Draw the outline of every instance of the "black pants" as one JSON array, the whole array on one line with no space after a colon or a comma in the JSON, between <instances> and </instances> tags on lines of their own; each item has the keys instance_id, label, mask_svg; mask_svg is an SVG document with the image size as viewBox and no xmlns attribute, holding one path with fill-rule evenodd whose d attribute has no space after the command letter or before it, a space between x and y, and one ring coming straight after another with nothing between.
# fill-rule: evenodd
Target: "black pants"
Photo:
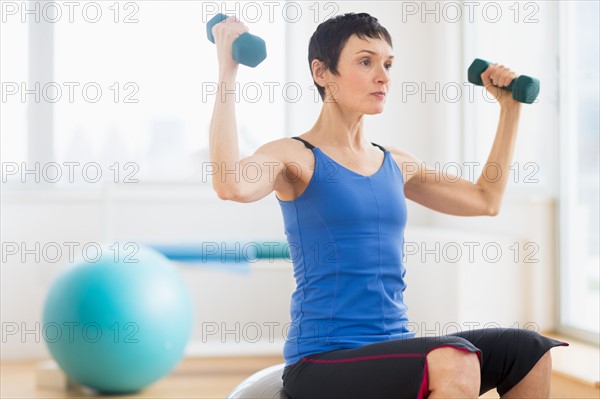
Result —
<instances>
[{"instance_id":1,"label":"black pants","mask_svg":"<svg viewBox=\"0 0 600 399\"><path fill-rule=\"evenodd\" d=\"M494 388L502 396L519 382L548 350L556 346L566 346L570 344L543 336L531 330L511 328L484 328L440 336L412 338L379 342L352 349L339 349L310 355L285 368L282 377L285 390L294 399L339 398L426 398L429 393L428 387L426 355L435 348L450 347L478 354L481 370L480 395Z\"/></svg>"}]
</instances>

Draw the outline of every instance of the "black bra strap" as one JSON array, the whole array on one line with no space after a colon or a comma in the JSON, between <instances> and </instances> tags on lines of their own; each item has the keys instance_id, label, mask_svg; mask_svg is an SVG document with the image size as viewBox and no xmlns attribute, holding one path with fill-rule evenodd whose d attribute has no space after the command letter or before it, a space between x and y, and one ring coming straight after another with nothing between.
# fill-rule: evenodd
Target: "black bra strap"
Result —
<instances>
[{"instance_id":1,"label":"black bra strap","mask_svg":"<svg viewBox=\"0 0 600 399\"><path fill-rule=\"evenodd\" d=\"M292 137L290 138L298 140L304 143L307 148L311 149L311 150L315 148L314 146L301 138L297 137Z\"/></svg>"},{"instance_id":2,"label":"black bra strap","mask_svg":"<svg viewBox=\"0 0 600 399\"><path fill-rule=\"evenodd\" d=\"M373 145L378 147L384 152L386 151L385 148L380 145L379 145L375 143L370 143Z\"/></svg>"},{"instance_id":3,"label":"black bra strap","mask_svg":"<svg viewBox=\"0 0 600 399\"><path fill-rule=\"evenodd\" d=\"M303 139L295 136L290 138L298 140L304 143L307 148L311 149L311 150L315 148L314 146ZM375 143L370 143L373 145L378 147L384 152L386 151L384 147Z\"/></svg>"}]
</instances>

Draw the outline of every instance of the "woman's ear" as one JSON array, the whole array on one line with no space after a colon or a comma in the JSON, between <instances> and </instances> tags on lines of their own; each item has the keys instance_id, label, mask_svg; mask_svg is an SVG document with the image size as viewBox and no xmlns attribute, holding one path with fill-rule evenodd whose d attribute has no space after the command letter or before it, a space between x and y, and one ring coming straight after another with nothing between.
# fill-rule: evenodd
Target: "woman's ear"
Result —
<instances>
[{"instance_id":1,"label":"woman's ear","mask_svg":"<svg viewBox=\"0 0 600 399\"><path fill-rule=\"evenodd\" d=\"M311 63L311 67L313 75L313 79L317 84L318 82L319 86L324 87L326 82L325 73L326 75L326 69L324 65L321 61L317 59L313 59Z\"/></svg>"}]
</instances>

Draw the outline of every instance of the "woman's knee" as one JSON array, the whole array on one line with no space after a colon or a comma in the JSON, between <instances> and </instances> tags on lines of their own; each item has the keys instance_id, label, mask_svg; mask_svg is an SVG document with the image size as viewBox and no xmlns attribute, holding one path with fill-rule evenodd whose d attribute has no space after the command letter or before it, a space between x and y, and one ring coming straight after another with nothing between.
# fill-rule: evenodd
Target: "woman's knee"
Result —
<instances>
[{"instance_id":1,"label":"woman's knee","mask_svg":"<svg viewBox=\"0 0 600 399\"><path fill-rule=\"evenodd\" d=\"M548 374L551 373L552 369L552 359L551 354L549 349L548 351L544 353L540 359L538 361L534 367L534 369L541 369L548 373Z\"/></svg>"},{"instance_id":2,"label":"woman's knee","mask_svg":"<svg viewBox=\"0 0 600 399\"><path fill-rule=\"evenodd\" d=\"M451 347L435 348L426 355L428 374L429 391L461 393L469 396L473 395L478 396L481 383L481 365L477 354Z\"/></svg>"}]
</instances>

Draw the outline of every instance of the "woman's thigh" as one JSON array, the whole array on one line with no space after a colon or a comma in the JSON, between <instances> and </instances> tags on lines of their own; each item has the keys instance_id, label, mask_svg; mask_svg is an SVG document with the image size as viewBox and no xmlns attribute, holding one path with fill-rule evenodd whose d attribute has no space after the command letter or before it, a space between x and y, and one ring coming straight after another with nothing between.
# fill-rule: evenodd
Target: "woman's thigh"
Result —
<instances>
[{"instance_id":1,"label":"woman's thigh","mask_svg":"<svg viewBox=\"0 0 600 399\"><path fill-rule=\"evenodd\" d=\"M442 347L452 347L481 355L480 350L464 338L456 336L439 336L385 341L367 345L358 348L333 350L307 356L284 370L283 379L284 388L293 399L316 398L423 398L428 394L428 386L426 366L426 355L434 349Z\"/></svg>"},{"instance_id":2,"label":"woman's thigh","mask_svg":"<svg viewBox=\"0 0 600 399\"><path fill-rule=\"evenodd\" d=\"M551 348L557 346L568 346L568 343L552 339L530 330L513 328L484 328L450 334L447 336L457 336L467 340L482 351L482 362L480 395L496 387L501 397L520 381L534 366L541 357Z\"/></svg>"},{"instance_id":3,"label":"woman's thigh","mask_svg":"<svg viewBox=\"0 0 600 399\"><path fill-rule=\"evenodd\" d=\"M496 387L499 394L503 395L519 382L533 367L545 352L556 346L568 346L568 343L543 336L531 330L508 328L488 328L471 330L442 336L385 341L352 349L340 349L307 356L284 370L283 383L286 390L294 399L311 398L333 398L337 397L352 398L374 397L383 398L427 398L428 386L426 364L426 355L434 349L447 346L478 354L481 365L481 380L480 395Z\"/></svg>"}]
</instances>

